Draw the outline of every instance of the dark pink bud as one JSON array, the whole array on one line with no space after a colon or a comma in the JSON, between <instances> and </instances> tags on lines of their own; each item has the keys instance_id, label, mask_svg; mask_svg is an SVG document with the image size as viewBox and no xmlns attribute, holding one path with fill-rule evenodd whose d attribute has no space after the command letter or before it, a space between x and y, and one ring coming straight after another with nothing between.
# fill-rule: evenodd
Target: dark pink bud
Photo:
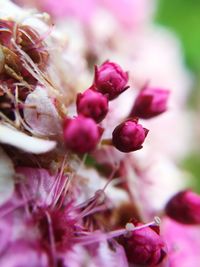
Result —
<instances>
[{"instance_id":1,"label":"dark pink bud","mask_svg":"<svg viewBox=\"0 0 200 267\"><path fill-rule=\"evenodd\" d=\"M64 140L67 148L76 153L81 153L81 154L90 152L95 149L96 146L99 141L103 131L103 129L98 126L92 119L81 116L72 119L66 118L64 124Z\"/></svg>"},{"instance_id":2,"label":"dark pink bud","mask_svg":"<svg viewBox=\"0 0 200 267\"><path fill-rule=\"evenodd\" d=\"M77 99L76 106L77 104L77 110L78 114L80 114L84 116L89 117L93 119L97 122L98 122L102 121L105 117L108 111L108 98L104 95L99 92L95 91L91 89L87 89L83 94L78 94Z\"/></svg>"},{"instance_id":3,"label":"dark pink bud","mask_svg":"<svg viewBox=\"0 0 200 267\"><path fill-rule=\"evenodd\" d=\"M117 126L114 130L112 134L112 142L115 147L119 150L123 152L130 152L138 150L142 148L142 145L148 133L148 130L138 123L137 120L131 119L129 119Z\"/></svg>"},{"instance_id":4,"label":"dark pink bud","mask_svg":"<svg viewBox=\"0 0 200 267\"><path fill-rule=\"evenodd\" d=\"M107 61L104 63L99 67L95 67L95 75L94 84L98 91L99 91L103 94L107 94L109 98L109 100L113 100L114 99L127 89L128 89L127 83L128 81L128 73L122 70L120 66L119 65L112 62Z\"/></svg>"},{"instance_id":5,"label":"dark pink bud","mask_svg":"<svg viewBox=\"0 0 200 267\"><path fill-rule=\"evenodd\" d=\"M167 110L167 103L169 96L169 90L160 89L156 88L144 88L138 95L136 99L132 110L130 116L134 116L145 119L148 119L156 116L159 115Z\"/></svg>"},{"instance_id":6,"label":"dark pink bud","mask_svg":"<svg viewBox=\"0 0 200 267\"><path fill-rule=\"evenodd\" d=\"M186 224L200 224L200 196L190 190L186 190L178 193L173 197L169 201L166 206L166 214L173 219L181 223Z\"/></svg>"},{"instance_id":7,"label":"dark pink bud","mask_svg":"<svg viewBox=\"0 0 200 267\"><path fill-rule=\"evenodd\" d=\"M156 228L152 227L147 227L137 230L133 230L131 234L130 232L130 237L125 238L124 236L122 243L124 247L128 261L135 266L135 264L141 266L148 266L148 267L152 266L152 267L157 265L161 263L164 259L167 254L167 251L166 246L159 234L159 232Z\"/></svg>"}]
</instances>

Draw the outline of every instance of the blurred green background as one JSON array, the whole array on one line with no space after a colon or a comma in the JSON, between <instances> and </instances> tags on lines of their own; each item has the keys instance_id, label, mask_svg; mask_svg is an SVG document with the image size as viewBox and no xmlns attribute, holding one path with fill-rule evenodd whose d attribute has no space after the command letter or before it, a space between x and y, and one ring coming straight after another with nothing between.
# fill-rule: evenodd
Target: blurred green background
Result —
<instances>
[{"instance_id":1,"label":"blurred green background","mask_svg":"<svg viewBox=\"0 0 200 267\"><path fill-rule=\"evenodd\" d=\"M165 26L166 26L174 32L175 32L179 39L181 40L185 57L185 61L188 67L194 74L195 80L193 88L188 104L190 108L195 110L198 117L198 112L200 109L200 0L158 0L158 8L157 13L155 18L156 22ZM182 167L192 173L194 177L194 181L191 181L191 185L194 189L200 193L200 148L198 148L193 152L187 156L182 164Z\"/></svg>"}]
</instances>

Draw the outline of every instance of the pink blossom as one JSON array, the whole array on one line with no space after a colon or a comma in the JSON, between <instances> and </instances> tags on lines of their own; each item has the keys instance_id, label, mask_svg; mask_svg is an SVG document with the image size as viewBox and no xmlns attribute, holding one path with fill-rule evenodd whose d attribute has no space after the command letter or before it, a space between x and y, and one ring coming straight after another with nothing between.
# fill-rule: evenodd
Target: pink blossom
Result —
<instances>
[{"instance_id":1,"label":"pink blossom","mask_svg":"<svg viewBox=\"0 0 200 267\"><path fill-rule=\"evenodd\" d=\"M37 4L39 8L44 11L48 12L57 19L61 19L70 17L80 21L86 24L91 23L93 18L97 14L100 9L104 9L109 13L125 28L136 28L144 23L150 16L152 12L152 2L147 0L120 0L116 2L115 0L84 0L78 1L62 0L58 3L52 0L46 0L42 1L36 0L29 0L29 1ZM18 2L25 3L25 0L18 0Z\"/></svg>"},{"instance_id":2,"label":"pink blossom","mask_svg":"<svg viewBox=\"0 0 200 267\"><path fill-rule=\"evenodd\" d=\"M0 254L4 252L11 240L12 233L11 224L9 221L4 219L4 221L1 217L0 224L0 238L1 236L0 241Z\"/></svg>"},{"instance_id":3,"label":"pink blossom","mask_svg":"<svg viewBox=\"0 0 200 267\"><path fill-rule=\"evenodd\" d=\"M129 119L117 126L114 130L112 136L112 142L115 147L119 150L123 152L129 152L137 150L142 148L142 145L149 131L145 128L135 120L133 120Z\"/></svg>"},{"instance_id":4,"label":"pink blossom","mask_svg":"<svg viewBox=\"0 0 200 267\"><path fill-rule=\"evenodd\" d=\"M166 245L162 239L159 234L159 227L155 226L151 227L146 227L139 230L136 230L131 233L130 232L130 237L125 237L122 239L122 243L125 249L126 254L129 262L132 264L139 264L137 265L152 267L157 265L163 261L167 254L167 250Z\"/></svg>"},{"instance_id":5,"label":"pink blossom","mask_svg":"<svg viewBox=\"0 0 200 267\"><path fill-rule=\"evenodd\" d=\"M48 170L41 168L21 167L17 167L16 170L17 174L21 175L24 179L22 183L21 182L23 192L26 197L30 199L34 199L34 204L38 207L47 207L53 205L55 205L61 195L68 177L65 176L61 173L50 174Z\"/></svg>"},{"instance_id":6,"label":"pink blossom","mask_svg":"<svg viewBox=\"0 0 200 267\"><path fill-rule=\"evenodd\" d=\"M166 206L165 211L166 209L166 214L171 218L181 223L186 224L200 224L200 196L190 190L186 190L178 193L170 199Z\"/></svg>"},{"instance_id":7,"label":"pink blossom","mask_svg":"<svg viewBox=\"0 0 200 267\"><path fill-rule=\"evenodd\" d=\"M39 2L39 6L41 6L43 10L47 11L48 12L54 16L54 17L59 18L69 17L76 18L81 21L85 23L87 23L91 20L94 13L96 9L97 1L95 0L81 0L77 1L63 0L57 2L53 0L43 0L45 1Z\"/></svg>"},{"instance_id":8,"label":"pink blossom","mask_svg":"<svg viewBox=\"0 0 200 267\"><path fill-rule=\"evenodd\" d=\"M0 264L1 266L10 267L19 267L17 266L24 267L28 267L26 266L33 267L49 267L50 265L47 254L45 252L41 247L39 243L24 241L26 240L23 239L13 242L0 258Z\"/></svg>"},{"instance_id":9,"label":"pink blossom","mask_svg":"<svg viewBox=\"0 0 200 267\"><path fill-rule=\"evenodd\" d=\"M75 219L70 217L70 209L68 208L72 208L72 205L69 205L68 207L60 209L55 208L53 209L48 208L46 209L40 209L36 212L33 215L33 221L38 228L38 229L40 233L41 242L45 247L49 247L51 245L52 239L53 238L54 245L56 248L56 250L62 252L62 251L66 252L67 251L73 247L74 243L73 239L75 231L75 225L76 221ZM49 230L51 226L51 233Z\"/></svg>"},{"instance_id":10,"label":"pink blossom","mask_svg":"<svg viewBox=\"0 0 200 267\"><path fill-rule=\"evenodd\" d=\"M167 103L169 95L169 90L166 90L158 88L144 87L146 88L142 89L136 98L134 105L130 114L130 117L133 116L139 117L144 119L148 119L157 116L161 114L167 110Z\"/></svg>"},{"instance_id":11,"label":"pink blossom","mask_svg":"<svg viewBox=\"0 0 200 267\"><path fill-rule=\"evenodd\" d=\"M102 121L105 117L108 111L108 101L107 97L99 92L92 90L92 88L89 88L91 89L87 89L83 94L78 94L77 97L76 106L77 104L77 111L79 115L83 115L83 116L91 118L98 122Z\"/></svg>"},{"instance_id":12,"label":"pink blossom","mask_svg":"<svg viewBox=\"0 0 200 267\"><path fill-rule=\"evenodd\" d=\"M162 234L164 238L168 248L169 260L169 267L191 267L198 266L200 261L200 256L199 252L200 244L200 228L196 226L191 226L185 225L175 222L175 221L165 217L162 221Z\"/></svg>"},{"instance_id":13,"label":"pink blossom","mask_svg":"<svg viewBox=\"0 0 200 267\"><path fill-rule=\"evenodd\" d=\"M99 127L92 119L83 117L84 116L79 116L73 119L66 118L64 122L64 141L68 149L76 153L81 153L81 154L85 153L90 152L95 149L100 139L102 132L102 128Z\"/></svg>"},{"instance_id":14,"label":"pink blossom","mask_svg":"<svg viewBox=\"0 0 200 267\"><path fill-rule=\"evenodd\" d=\"M104 62L100 67L95 67L95 75L94 84L98 91L109 96L109 100L113 100L117 97L128 88L127 84L128 80L128 73L122 70L122 69L118 64L108 61Z\"/></svg>"},{"instance_id":15,"label":"pink blossom","mask_svg":"<svg viewBox=\"0 0 200 267\"><path fill-rule=\"evenodd\" d=\"M152 1L146 0L121 0L117 1L113 0L102 0L102 2L107 10L111 12L113 15L120 23L125 29L129 28L136 28L143 24L148 18L151 13L152 5Z\"/></svg>"}]
</instances>

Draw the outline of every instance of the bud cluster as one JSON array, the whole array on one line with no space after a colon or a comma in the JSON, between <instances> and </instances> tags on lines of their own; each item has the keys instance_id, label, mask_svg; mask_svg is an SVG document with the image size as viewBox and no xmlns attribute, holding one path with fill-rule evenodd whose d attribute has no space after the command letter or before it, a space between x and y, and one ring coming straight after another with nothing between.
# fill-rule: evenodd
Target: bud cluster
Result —
<instances>
[{"instance_id":1,"label":"bud cluster","mask_svg":"<svg viewBox=\"0 0 200 267\"><path fill-rule=\"evenodd\" d=\"M105 118L109 110L109 101L114 99L117 97L128 88L127 84L128 80L128 73L123 71L120 66L112 62L107 61L99 67L95 66L95 75L93 84L86 90L84 92L77 95L76 103L76 107L78 116L72 119L66 118L64 122L64 138L66 146L69 149L73 152L82 154L90 152L94 150L100 140L103 130L98 124Z\"/></svg>"},{"instance_id":2,"label":"bud cluster","mask_svg":"<svg viewBox=\"0 0 200 267\"><path fill-rule=\"evenodd\" d=\"M87 153L94 150L100 140L103 130L98 124L105 118L109 110L109 102L115 99L122 93L129 88L128 84L128 73L122 70L122 68L117 64L106 60L100 67L95 66L95 72L93 84L86 90L84 92L77 95L76 106L78 117L71 119L66 117L64 124L64 139L67 148L76 153ZM136 100L129 117L115 128L112 134L112 140L110 143L119 150L126 153L138 150L142 148L142 145L148 133L148 130L138 123L138 117L143 118L151 118L160 114L166 110L166 105L169 93L169 90L146 88L141 91Z\"/></svg>"}]
</instances>

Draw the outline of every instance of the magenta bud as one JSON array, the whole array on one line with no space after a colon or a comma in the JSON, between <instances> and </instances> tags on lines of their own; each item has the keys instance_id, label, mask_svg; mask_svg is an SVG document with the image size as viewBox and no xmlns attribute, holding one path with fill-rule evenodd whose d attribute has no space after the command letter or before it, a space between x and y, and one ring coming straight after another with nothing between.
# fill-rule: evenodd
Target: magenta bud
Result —
<instances>
[{"instance_id":1,"label":"magenta bud","mask_svg":"<svg viewBox=\"0 0 200 267\"><path fill-rule=\"evenodd\" d=\"M138 150L142 148L142 145L149 131L140 124L138 124L137 120L131 119L129 119L117 126L114 130L112 134L112 142L115 147L119 150L126 153Z\"/></svg>"},{"instance_id":2,"label":"magenta bud","mask_svg":"<svg viewBox=\"0 0 200 267\"><path fill-rule=\"evenodd\" d=\"M82 115L86 117L89 117L93 119L98 123L102 121L105 117L108 111L108 98L104 95L99 92L95 91L91 89L87 89L83 94L78 94L77 97L76 106L77 104L77 110L78 114Z\"/></svg>"},{"instance_id":3,"label":"magenta bud","mask_svg":"<svg viewBox=\"0 0 200 267\"><path fill-rule=\"evenodd\" d=\"M72 119L68 118L65 119L64 124L63 132L64 136L64 141L68 149L75 153L81 153L79 154L87 153L93 151L96 147L100 139L103 132L103 129L96 124L92 119L81 116Z\"/></svg>"},{"instance_id":4,"label":"magenta bud","mask_svg":"<svg viewBox=\"0 0 200 267\"><path fill-rule=\"evenodd\" d=\"M195 193L190 190L186 190L178 193L170 199L166 206L165 211L166 209L166 214L171 218L181 223L186 224L200 224L200 195L199 195Z\"/></svg>"},{"instance_id":5,"label":"magenta bud","mask_svg":"<svg viewBox=\"0 0 200 267\"><path fill-rule=\"evenodd\" d=\"M120 66L118 64L111 62L107 61L104 63L99 67L95 66L95 75L94 84L98 91L102 93L103 94L107 94L110 101L114 99L127 89L130 87L128 85L127 87L128 77L128 73L122 70Z\"/></svg>"},{"instance_id":6,"label":"magenta bud","mask_svg":"<svg viewBox=\"0 0 200 267\"><path fill-rule=\"evenodd\" d=\"M168 90L161 89L155 88L148 88L148 87L141 90L136 99L134 105L130 114L130 118L132 116L140 117L138 118L148 119L156 116L159 115L167 110L167 104L169 96L170 91Z\"/></svg>"},{"instance_id":7,"label":"magenta bud","mask_svg":"<svg viewBox=\"0 0 200 267\"><path fill-rule=\"evenodd\" d=\"M124 247L128 261L135 266L135 264L141 266L149 266L147 267L153 266L151 267L156 266L162 262L166 256L167 254L167 250L166 245L163 241L159 234L159 232L152 227L144 227L144 228L137 230L133 230L131 234L130 232L130 237L125 238L124 236L122 243Z\"/></svg>"}]
</instances>

